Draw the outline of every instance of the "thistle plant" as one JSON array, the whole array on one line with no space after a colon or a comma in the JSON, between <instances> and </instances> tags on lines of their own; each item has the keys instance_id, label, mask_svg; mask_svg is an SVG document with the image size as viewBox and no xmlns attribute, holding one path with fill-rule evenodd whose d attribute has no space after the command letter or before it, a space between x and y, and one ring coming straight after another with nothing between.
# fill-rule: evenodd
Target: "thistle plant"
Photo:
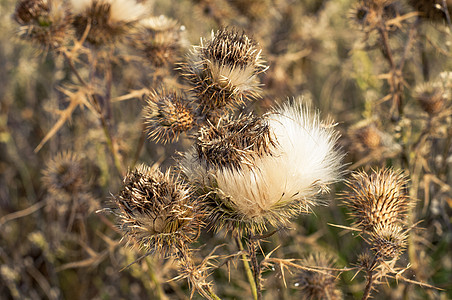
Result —
<instances>
[{"instance_id":1,"label":"thistle plant","mask_svg":"<svg viewBox=\"0 0 452 300\"><path fill-rule=\"evenodd\" d=\"M62 298L161 299L205 298L210 299L308 299L391 298L435 299L451 295L449 253L451 237L450 218L452 115L451 35L450 1L353 0L337 1L273 1L47 0L5 0L0 5L1 14L0 32L13 32L18 39L0 36L0 64L5 71L0 74L0 294L12 299Z\"/></svg>"},{"instance_id":2,"label":"thistle plant","mask_svg":"<svg viewBox=\"0 0 452 300\"><path fill-rule=\"evenodd\" d=\"M361 235L370 246L374 254L373 259L368 259L367 263L364 265L367 276L367 283L362 299L368 299L372 290L373 285L377 283L389 273L396 273L394 265L400 256L406 246L407 234L411 228L407 229L406 222L407 213L410 203L410 199L406 192L407 181L402 173L389 169L382 169L378 170L374 170L369 175L363 172L359 172L352 174L352 178L346 183L350 190L342 196L346 206L351 210L351 215L355 221L354 225L361 233Z\"/></svg>"}]
</instances>

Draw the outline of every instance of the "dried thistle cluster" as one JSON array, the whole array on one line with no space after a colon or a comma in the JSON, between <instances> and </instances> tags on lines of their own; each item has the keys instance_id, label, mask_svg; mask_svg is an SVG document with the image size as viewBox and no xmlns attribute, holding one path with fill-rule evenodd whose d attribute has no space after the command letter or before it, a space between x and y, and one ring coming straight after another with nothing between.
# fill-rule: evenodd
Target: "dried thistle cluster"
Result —
<instances>
[{"instance_id":1,"label":"dried thistle cluster","mask_svg":"<svg viewBox=\"0 0 452 300\"><path fill-rule=\"evenodd\" d=\"M71 56L80 54L69 50L83 52L77 43L81 43L98 48L98 49L127 40L129 45L139 50L141 55L151 64L157 67L162 67L166 65L175 63L180 55L180 51L185 45L185 39L183 35L184 27L179 25L176 21L164 16L156 17L151 17L145 4L132 0L20 0L17 4L13 17L20 26L18 34L22 38L34 42L46 50L52 50L58 53L62 52Z\"/></svg>"},{"instance_id":2,"label":"dried thistle cluster","mask_svg":"<svg viewBox=\"0 0 452 300\"><path fill-rule=\"evenodd\" d=\"M209 123L218 123L221 115L235 110L239 104L243 104L245 100L259 97L259 81L257 75L266 69L258 45L244 34L234 30L222 29L213 34L209 41L201 40L201 46L195 46L186 63L181 64L179 70L181 75L188 83L190 87L184 92L169 90L153 91L148 94L144 117L150 139L164 143L177 140L181 132L187 132L194 127L198 128ZM167 126L168 123L175 124L174 126ZM167 101L170 97L173 101ZM180 94L185 96L175 96ZM164 120L165 116L169 120Z\"/></svg>"},{"instance_id":3,"label":"dried thistle cluster","mask_svg":"<svg viewBox=\"0 0 452 300\"><path fill-rule=\"evenodd\" d=\"M368 243L370 244L377 254L384 258L397 259L402 252L405 246L407 236L405 228L406 224L406 215L410 205L410 198L408 197L406 188L407 180L405 176L399 171L395 171L391 169L381 169L379 170L373 170L371 174L360 172L353 173L350 180L345 184L351 189L342 196L345 204L351 211L351 215L355 221L354 225L362 230L363 234L369 235Z\"/></svg>"},{"instance_id":4,"label":"dried thistle cluster","mask_svg":"<svg viewBox=\"0 0 452 300\"><path fill-rule=\"evenodd\" d=\"M327 191L327 185L338 180L341 170L341 155L335 145L337 134L332 126L320 122L318 115L311 112L299 102L279 107L259 120L255 117L242 118L216 127L209 126L208 131L201 130L194 148L186 153L181 163L181 168L188 180L202 187L201 191L207 192L205 202L211 223L218 229L225 228L235 234L263 232L269 226L280 227L287 226L290 222L291 217L296 216L303 212L309 212L311 206L321 203L316 196Z\"/></svg>"},{"instance_id":5,"label":"dried thistle cluster","mask_svg":"<svg viewBox=\"0 0 452 300\"><path fill-rule=\"evenodd\" d=\"M18 33L20 37L30 40L36 44L40 45L46 49L57 49L62 46L71 30L72 15L70 13L68 4L62 0L24 0L18 2L13 16L16 22L21 26Z\"/></svg>"}]
</instances>

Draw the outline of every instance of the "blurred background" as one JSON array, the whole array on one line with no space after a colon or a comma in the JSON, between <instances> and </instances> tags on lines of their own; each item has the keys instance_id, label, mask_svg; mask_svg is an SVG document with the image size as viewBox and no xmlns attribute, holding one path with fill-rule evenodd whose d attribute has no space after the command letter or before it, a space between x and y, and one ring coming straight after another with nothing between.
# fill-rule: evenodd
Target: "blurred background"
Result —
<instances>
[{"instance_id":1,"label":"blurred background","mask_svg":"<svg viewBox=\"0 0 452 300\"><path fill-rule=\"evenodd\" d=\"M368 170L386 166L402 170L410 177L409 194L416 201L409 214L411 224L422 221L410 234L407 250L398 262L400 267L412 266L403 274L406 278L427 283L442 290L423 288L418 285L392 279L378 287L374 299L452 299L452 128L451 124L452 64L452 27L443 4L452 6L448 1L385 1L379 16L367 2L344 0L332 1L258 0L156 0L143 3L150 16L170 18L177 34L169 47L156 47L150 55L136 44L141 32L131 30L129 35L101 49L88 45L85 52L69 58L32 40L13 16L17 1L1 0L0 6L0 299L166 299L188 299L190 295L186 280L170 281L178 272L172 261L149 255L126 269L122 269L144 254L124 246L112 215L98 212L121 187L122 175L138 163L155 164L164 169L176 164L177 153L190 148L191 140L184 135L177 142L163 145L147 139L143 127L144 91L164 86L181 88L184 84L178 76L177 65L201 38L209 38L212 30L228 27L243 31L259 44L269 69L258 76L263 85L262 97L242 107L241 111L263 114L277 104L299 97L321 112L322 118L334 119L341 134L339 142L346 156L348 170ZM278 232L261 245L265 254L279 246L274 255L283 258L302 258L311 253L327 253L336 259L336 267L353 267L366 244L352 233L328 224L350 225L351 221L337 195L345 186L339 182L328 196L328 206L314 208L313 213L301 216L293 221L293 228ZM212 272L211 279L221 299L249 299L251 295L241 264L235 260ZM98 72L110 76L98 76L99 98L97 105L104 108L102 95L108 94L111 99L108 115L100 119L93 107L72 101L81 84L71 67L76 67L81 78L91 78L90 59L97 52L99 64ZM298 299L302 296L297 288L296 274L286 273L283 280L280 270L269 270L264 273L264 299ZM218 251L223 254L237 252L237 247L227 235L204 232L193 247L201 259L217 245L226 244ZM345 299L360 299L365 283L362 274L353 279L354 272L343 272L337 284ZM67 49L73 49L79 38L69 39ZM162 44L154 34L144 38Z\"/></svg>"}]
</instances>

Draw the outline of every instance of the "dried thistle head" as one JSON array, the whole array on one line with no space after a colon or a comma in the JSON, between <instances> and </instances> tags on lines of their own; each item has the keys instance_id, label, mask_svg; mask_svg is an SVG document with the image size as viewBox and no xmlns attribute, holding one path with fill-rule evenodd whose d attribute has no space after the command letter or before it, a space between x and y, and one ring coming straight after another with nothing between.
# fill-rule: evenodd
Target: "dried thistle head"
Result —
<instances>
[{"instance_id":1,"label":"dried thistle head","mask_svg":"<svg viewBox=\"0 0 452 300\"><path fill-rule=\"evenodd\" d=\"M378 129L374 123L370 123L363 126L358 126L351 129L349 133L353 148L360 152L373 151L371 150L379 149L382 145L383 141L383 133Z\"/></svg>"},{"instance_id":2,"label":"dried thistle head","mask_svg":"<svg viewBox=\"0 0 452 300\"><path fill-rule=\"evenodd\" d=\"M86 39L90 44L97 46L114 42L123 37L138 20L143 16L144 6L138 3L134 0L71 0L72 9L75 16L73 24L77 35L80 39L88 29L88 33Z\"/></svg>"},{"instance_id":3,"label":"dried thistle head","mask_svg":"<svg viewBox=\"0 0 452 300\"><path fill-rule=\"evenodd\" d=\"M219 120L215 125L209 123L201 127L198 132L195 147L199 160L208 168L219 170L224 169L236 169L240 170L243 166L252 166L255 158L265 155L270 155L272 150L276 145L269 128L268 122L265 117L257 117L250 115L242 115L235 119L227 115Z\"/></svg>"},{"instance_id":4,"label":"dried thistle head","mask_svg":"<svg viewBox=\"0 0 452 300\"><path fill-rule=\"evenodd\" d=\"M337 278L332 270L327 270L327 268L334 268L335 261L331 256L322 252L320 253L312 254L303 260L303 266L312 270L298 270L295 276L296 280L295 285L300 291L303 299L333 299L337 300L343 298L340 290L337 286ZM314 269L318 268L318 270L314 270Z\"/></svg>"},{"instance_id":5,"label":"dried thistle head","mask_svg":"<svg viewBox=\"0 0 452 300\"><path fill-rule=\"evenodd\" d=\"M339 180L342 156L335 145L338 136L332 126L321 123L317 114L313 114L298 102L280 107L267 116L270 135L274 140L275 146L269 153L263 152L260 156L256 155L252 160L235 160L236 164L240 163L239 167L231 168L213 162L207 167L205 160L201 160L197 150L193 149L187 153L181 163L182 170L192 183L199 186L201 191L207 195L202 202L207 208L212 225L217 229L225 228L235 234L243 231L255 233L264 231L268 225L279 227L287 226L290 222L291 218L303 212L309 212L310 206L321 203L316 196L328 191L328 184ZM232 143L238 142L231 138Z\"/></svg>"},{"instance_id":6,"label":"dried thistle head","mask_svg":"<svg viewBox=\"0 0 452 300\"><path fill-rule=\"evenodd\" d=\"M72 17L65 2L61 0L23 0L18 2L13 16L16 22L22 26L19 29L19 36L24 39L32 41L45 49L56 50L63 45L70 31Z\"/></svg>"},{"instance_id":7,"label":"dried thistle head","mask_svg":"<svg viewBox=\"0 0 452 300\"><path fill-rule=\"evenodd\" d=\"M267 69L261 56L261 51L255 42L243 33L225 29L212 33L211 39L207 41L202 40L200 46L194 47L188 62L181 65L182 76L189 82L198 100L200 108L204 113L224 108L230 109L250 99L258 98L260 90L257 75Z\"/></svg>"},{"instance_id":8,"label":"dried thistle head","mask_svg":"<svg viewBox=\"0 0 452 300\"><path fill-rule=\"evenodd\" d=\"M415 88L414 93L414 97L419 103L422 109L430 115L433 116L439 113L445 108L447 99L447 95L443 87L437 84L427 83L419 85Z\"/></svg>"},{"instance_id":9,"label":"dried thistle head","mask_svg":"<svg viewBox=\"0 0 452 300\"><path fill-rule=\"evenodd\" d=\"M43 183L51 192L58 193L64 192L70 194L76 194L82 191L85 184L84 179L85 175L84 173L82 160L78 155L70 151L66 151L58 154L48 162L46 168L43 172Z\"/></svg>"},{"instance_id":10,"label":"dried thistle head","mask_svg":"<svg viewBox=\"0 0 452 300\"><path fill-rule=\"evenodd\" d=\"M355 172L351 175L352 179L347 180L346 184L350 190L342 194L342 198L348 208L351 209L351 215L355 220L355 225L366 231L371 231L378 226L386 227L395 224L403 223L409 206L409 198L406 191L407 178L399 171L395 171L386 167L385 169L373 170L370 175L364 172Z\"/></svg>"},{"instance_id":11,"label":"dried thistle head","mask_svg":"<svg viewBox=\"0 0 452 300\"><path fill-rule=\"evenodd\" d=\"M370 237L368 242L372 247L376 254L381 258L398 259L400 255L403 251L406 246L407 234L400 225L396 224L385 225L379 224L373 229L374 230L370 233Z\"/></svg>"},{"instance_id":12,"label":"dried thistle head","mask_svg":"<svg viewBox=\"0 0 452 300\"><path fill-rule=\"evenodd\" d=\"M142 52L145 56L154 66L158 67L175 62L179 56L179 53L182 48L184 43L184 39L183 35L185 28L184 26L180 26L176 20L162 16L156 17L151 17L141 20L138 25L139 32L132 41L133 46Z\"/></svg>"},{"instance_id":13,"label":"dried thistle head","mask_svg":"<svg viewBox=\"0 0 452 300\"><path fill-rule=\"evenodd\" d=\"M177 251L186 251L186 245L194 240L200 227L200 215L193 197L191 188L183 183L178 178L171 175L169 171L164 173L141 164L135 170L128 173L124 179L124 185L122 189L113 199L116 205L115 211L118 218L119 227L123 232L128 244L149 251L155 251L167 254Z\"/></svg>"},{"instance_id":14,"label":"dried thistle head","mask_svg":"<svg viewBox=\"0 0 452 300\"><path fill-rule=\"evenodd\" d=\"M153 91L148 94L146 98L146 106L144 110L144 116L146 128L149 138L158 142L166 143L170 141L174 141L178 139L181 133L189 131L195 125L195 116L190 106L190 103L183 97L174 91L167 91L163 90L159 92Z\"/></svg>"}]
</instances>

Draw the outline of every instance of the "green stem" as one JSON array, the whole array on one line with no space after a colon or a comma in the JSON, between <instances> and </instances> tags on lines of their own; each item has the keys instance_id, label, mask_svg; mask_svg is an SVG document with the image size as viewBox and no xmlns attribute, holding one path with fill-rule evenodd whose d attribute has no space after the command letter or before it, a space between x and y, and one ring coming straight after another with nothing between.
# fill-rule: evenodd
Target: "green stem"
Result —
<instances>
[{"instance_id":1,"label":"green stem","mask_svg":"<svg viewBox=\"0 0 452 300\"><path fill-rule=\"evenodd\" d=\"M210 286L206 289L206 291L211 298L211 299L216 300L221 300L221 298L220 298L215 294Z\"/></svg>"},{"instance_id":2,"label":"green stem","mask_svg":"<svg viewBox=\"0 0 452 300\"><path fill-rule=\"evenodd\" d=\"M254 300L258 299L257 287L256 282L255 282L253 273L248 262L248 258L246 254L242 254L242 261L244 266L248 281L250 285L251 290L253 297ZM236 240L240 250L244 252L244 248L240 238L237 237Z\"/></svg>"}]
</instances>

